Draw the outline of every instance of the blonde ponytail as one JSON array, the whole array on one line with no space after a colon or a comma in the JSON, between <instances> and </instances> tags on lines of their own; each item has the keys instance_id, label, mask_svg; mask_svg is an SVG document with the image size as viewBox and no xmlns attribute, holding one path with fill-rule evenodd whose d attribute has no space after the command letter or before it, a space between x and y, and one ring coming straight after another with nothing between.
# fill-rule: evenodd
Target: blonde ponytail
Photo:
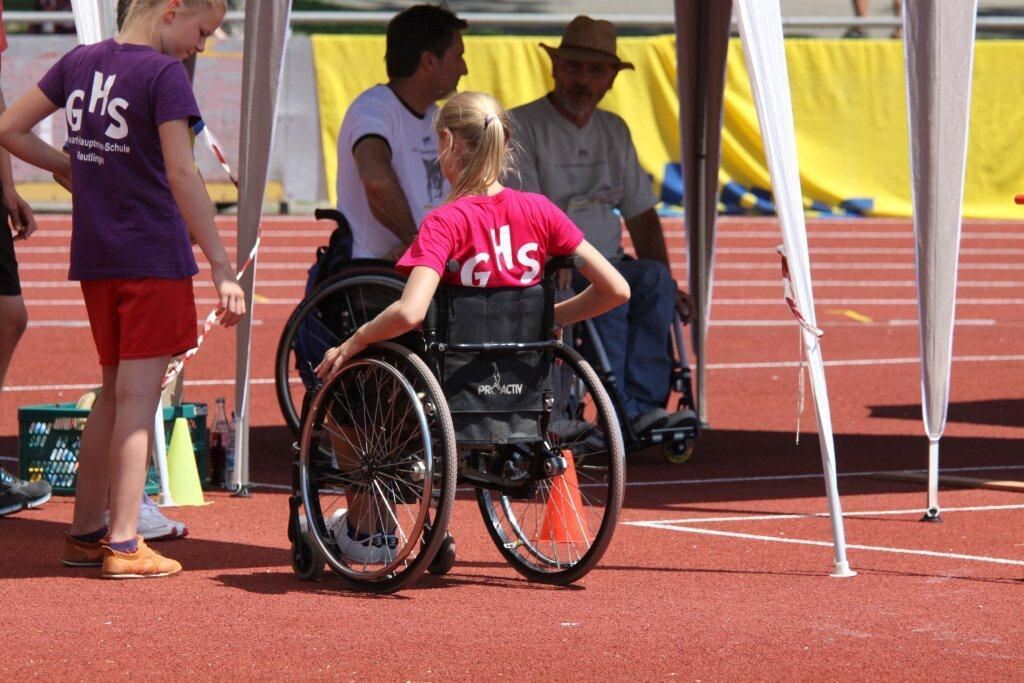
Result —
<instances>
[{"instance_id":1,"label":"blonde ponytail","mask_svg":"<svg viewBox=\"0 0 1024 683\"><path fill-rule=\"evenodd\" d=\"M507 113L500 103L489 94L478 92L462 92L449 99L435 116L434 126L437 133L447 129L450 133L445 149L438 150L442 158L450 157L459 171L448 198L451 201L470 194L480 194L510 170L509 146L511 142L511 129Z\"/></svg>"}]
</instances>

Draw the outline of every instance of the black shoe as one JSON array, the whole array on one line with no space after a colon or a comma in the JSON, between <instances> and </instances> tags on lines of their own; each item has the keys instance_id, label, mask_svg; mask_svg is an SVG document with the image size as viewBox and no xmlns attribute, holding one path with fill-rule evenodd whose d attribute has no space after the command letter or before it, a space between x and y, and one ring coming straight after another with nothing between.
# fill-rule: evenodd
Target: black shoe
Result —
<instances>
[{"instance_id":1,"label":"black shoe","mask_svg":"<svg viewBox=\"0 0 1024 683\"><path fill-rule=\"evenodd\" d=\"M669 415L665 423L662 428L671 428L675 429L682 428L696 429L699 424L699 419L694 411L687 408L683 408Z\"/></svg>"},{"instance_id":2,"label":"black shoe","mask_svg":"<svg viewBox=\"0 0 1024 683\"><path fill-rule=\"evenodd\" d=\"M31 482L18 478L0 467L0 515L10 514L25 508L35 508L50 500L52 493L52 487L46 480L40 480Z\"/></svg>"}]
</instances>

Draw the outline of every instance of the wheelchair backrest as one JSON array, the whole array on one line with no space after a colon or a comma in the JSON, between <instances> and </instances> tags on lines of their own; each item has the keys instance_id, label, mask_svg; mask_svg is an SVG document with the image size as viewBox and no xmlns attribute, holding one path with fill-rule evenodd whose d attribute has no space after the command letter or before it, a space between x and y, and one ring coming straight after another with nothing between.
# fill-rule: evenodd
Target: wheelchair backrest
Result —
<instances>
[{"instance_id":1,"label":"wheelchair backrest","mask_svg":"<svg viewBox=\"0 0 1024 683\"><path fill-rule=\"evenodd\" d=\"M489 445L538 441L542 437L540 424L546 395L550 395L551 349L536 348L551 339L551 295L542 285L525 288L481 288L441 285L435 303L435 318L426 330L428 337L436 340L437 362L441 384L452 414L457 440L462 445Z\"/></svg>"}]
</instances>

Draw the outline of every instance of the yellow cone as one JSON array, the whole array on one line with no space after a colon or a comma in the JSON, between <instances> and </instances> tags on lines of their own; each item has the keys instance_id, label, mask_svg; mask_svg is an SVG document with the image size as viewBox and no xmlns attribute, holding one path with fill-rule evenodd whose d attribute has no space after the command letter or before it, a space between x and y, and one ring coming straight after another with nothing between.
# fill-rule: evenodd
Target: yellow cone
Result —
<instances>
[{"instance_id":1,"label":"yellow cone","mask_svg":"<svg viewBox=\"0 0 1024 683\"><path fill-rule=\"evenodd\" d=\"M169 486L172 498L177 506L197 506L206 504L204 499L187 421L184 417L178 417L175 421L167 454L167 465L169 480Z\"/></svg>"}]
</instances>

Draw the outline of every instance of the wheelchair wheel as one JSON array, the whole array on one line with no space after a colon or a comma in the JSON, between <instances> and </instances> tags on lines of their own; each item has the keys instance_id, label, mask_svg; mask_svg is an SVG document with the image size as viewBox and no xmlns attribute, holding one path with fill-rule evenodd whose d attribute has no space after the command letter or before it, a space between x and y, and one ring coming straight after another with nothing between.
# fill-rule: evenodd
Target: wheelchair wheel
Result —
<instances>
[{"instance_id":1,"label":"wheelchair wheel","mask_svg":"<svg viewBox=\"0 0 1024 683\"><path fill-rule=\"evenodd\" d=\"M573 467L564 474L550 479L538 479L536 493L528 499L514 498L491 490L477 489L477 498L487 529L500 552L515 569L529 579L552 584L568 584L582 577L593 568L603 555L612 537L621 508L624 491L625 465L622 437L613 407L595 372L575 351L565 348L557 350L553 369L554 404L548 429L548 443L572 461Z\"/></svg>"},{"instance_id":2,"label":"wheelchair wheel","mask_svg":"<svg viewBox=\"0 0 1024 683\"><path fill-rule=\"evenodd\" d=\"M682 464L688 462L692 457L694 452L695 444L694 439L687 439L680 442L672 441L663 442L661 448L663 457L670 463L675 464Z\"/></svg>"},{"instance_id":3,"label":"wheelchair wheel","mask_svg":"<svg viewBox=\"0 0 1024 683\"><path fill-rule=\"evenodd\" d=\"M324 561L304 531L300 536L293 540L291 550L293 571L299 578L305 581L316 581L322 578L324 571Z\"/></svg>"},{"instance_id":4,"label":"wheelchair wheel","mask_svg":"<svg viewBox=\"0 0 1024 683\"><path fill-rule=\"evenodd\" d=\"M298 435L302 398L307 389L312 389L315 383L313 370L329 347L335 346L348 337L361 325L374 317L390 304L400 298L405 282L398 273L383 266L366 264L353 266L325 281L305 298L292 313L281 335L275 358L275 386L278 401L285 423Z\"/></svg>"},{"instance_id":5,"label":"wheelchair wheel","mask_svg":"<svg viewBox=\"0 0 1024 683\"><path fill-rule=\"evenodd\" d=\"M429 565L428 570L431 574L438 575L445 575L453 568L456 557L456 545L454 537L449 533L447 533L436 555Z\"/></svg>"},{"instance_id":6,"label":"wheelchair wheel","mask_svg":"<svg viewBox=\"0 0 1024 683\"><path fill-rule=\"evenodd\" d=\"M406 348L386 343L372 346L329 378L314 396L306 412L299 441L299 481L310 540L329 565L352 589L385 593L396 591L416 580L431 562L444 540L454 501L456 477L456 447L450 412L439 385L423 361Z\"/></svg>"}]
</instances>

